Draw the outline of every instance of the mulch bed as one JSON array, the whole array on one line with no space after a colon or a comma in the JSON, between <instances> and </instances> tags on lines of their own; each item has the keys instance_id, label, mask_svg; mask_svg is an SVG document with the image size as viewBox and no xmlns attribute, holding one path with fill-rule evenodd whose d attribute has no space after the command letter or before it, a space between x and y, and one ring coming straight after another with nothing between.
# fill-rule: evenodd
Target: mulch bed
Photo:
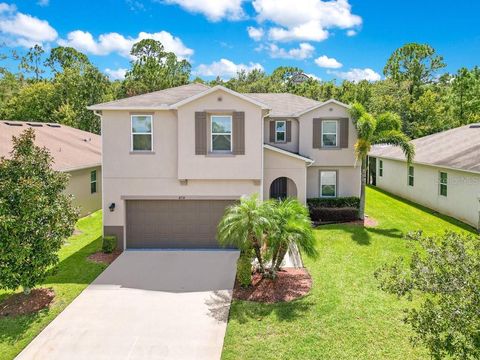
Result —
<instances>
[{"instance_id":1,"label":"mulch bed","mask_svg":"<svg viewBox=\"0 0 480 360\"><path fill-rule=\"evenodd\" d=\"M362 221L363 220L359 220L352 222L351 223L351 224L356 225L367 227L374 227L378 226L378 221L371 217L364 217L366 218Z\"/></svg>"},{"instance_id":2,"label":"mulch bed","mask_svg":"<svg viewBox=\"0 0 480 360\"><path fill-rule=\"evenodd\" d=\"M236 280L233 292L233 298L239 300L243 300L267 303L288 302L304 296L309 292L312 286L312 278L305 268L298 269L292 268L285 268L279 271L275 280L267 279L263 279L261 275L257 273L252 276L252 286L248 288L243 288Z\"/></svg>"},{"instance_id":3,"label":"mulch bed","mask_svg":"<svg viewBox=\"0 0 480 360\"><path fill-rule=\"evenodd\" d=\"M33 289L29 295L25 295L24 293L17 293L10 296L7 299L0 303L0 316L14 316L31 314L48 307L52 302L55 296L53 289L49 288L36 288L38 289Z\"/></svg>"},{"instance_id":4,"label":"mulch bed","mask_svg":"<svg viewBox=\"0 0 480 360\"><path fill-rule=\"evenodd\" d=\"M121 251L114 251L111 253L107 253L99 252L89 255L87 259L93 262L97 263L101 263L109 265L110 264L121 254Z\"/></svg>"}]
</instances>

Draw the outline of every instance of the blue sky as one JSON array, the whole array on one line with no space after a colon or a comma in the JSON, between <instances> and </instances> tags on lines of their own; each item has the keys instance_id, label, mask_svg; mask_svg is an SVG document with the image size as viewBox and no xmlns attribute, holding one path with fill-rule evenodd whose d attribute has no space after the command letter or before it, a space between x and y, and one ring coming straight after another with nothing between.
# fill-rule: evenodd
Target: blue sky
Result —
<instances>
[{"instance_id":1,"label":"blue sky","mask_svg":"<svg viewBox=\"0 0 480 360\"><path fill-rule=\"evenodd\" d=\"M210 80L215 74L227 79L239 69L261 68L268 72L281 65L299 66L307 73L322 79L378 80L388 56L397 48L408 42L430 43L444 58L448 66L446 71L455 72L459 67L480 65L480 32L478 24L480 1L459 1L453 8L451 2L428 0L415 1L357 0L178 0L108 0L104 1L24 0L0 3L0 40L8 48L16 49L21 53L34 44L40 43L47 48L66 44L86 53L94 64L113 78L121 77L129 65L128 52L133 42L144 37L153 37L162 41L167 49L190 61L194 74ZM5 61L8 66L13 67L11 62Z\"/></svg>"}]
</instances>

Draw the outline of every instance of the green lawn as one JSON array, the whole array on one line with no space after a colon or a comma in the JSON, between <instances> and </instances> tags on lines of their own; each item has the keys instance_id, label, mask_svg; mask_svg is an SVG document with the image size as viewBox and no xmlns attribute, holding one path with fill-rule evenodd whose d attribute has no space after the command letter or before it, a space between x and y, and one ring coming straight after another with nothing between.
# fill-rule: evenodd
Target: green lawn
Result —
<instances>
[{"instance_id":1,"label":"green lawn","mask_svg":"<svg viewBox=\"0 0 480 360\"><path fill-rule=\"evenodd\" d=\"M369 187L367 191L367 214L379 221L378 227L365 229L357 226L337 225L324 226L316 231L320 256L316 261L305 259L306 265L313 278L313 287L311 293L302 299L289 303L270 305L239 301L232 303L222 359L231 359L428 359L425 349L412 347L409 342L410 331L408 326L402 323L403 310L409 303L379 291L373 273L382 263L390 261L398 256L409 256L409 251L402 236L409 231L423 229L426 234L440 233L447 229L462 231L474 231L469 227L448 217L435 215L432 211Z\"/></svg>"},{"instance_id":2,"label":"green lawn","mask_svg":"<svg viewBox=\"0 0 480 360\"><path fill-rule=\"evenodd\" d=\"M77 228L83 233L70 237L60 251L60 263L55 272L49 276L41 286L54 288L56 296L54 302L50 308L33 315L10 318L0 318L0 360L12 359L49 323L92 281L101 273L106 266L90 262L85 259L88 255L101 249L101 233L102 215L100 210L93 214L78 221ZM12 293L0 291L0 301Z\"/></svg>"}]
</instances>

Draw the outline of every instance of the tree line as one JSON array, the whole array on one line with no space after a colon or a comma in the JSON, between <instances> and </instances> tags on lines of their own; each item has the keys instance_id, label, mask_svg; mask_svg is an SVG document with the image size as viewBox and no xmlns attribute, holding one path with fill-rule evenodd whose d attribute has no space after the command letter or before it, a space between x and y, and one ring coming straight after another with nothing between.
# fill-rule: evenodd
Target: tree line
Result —
<instances>
[{"instance_id":1,"label":"tree line","mask_svg":"<svg viewBox=\"0 0 480 360\"><path fill-rule=\"evenodd\" d=\"M270 74L256 69L250 72L242 71L227 81L218 78L207 82L199 78L191 79L191 65L187 60L177 58L174 53L166 51L159 41L145 39L132 46L130 67L124 79L112 81L89 61L86 55L70 47L54 47L47 55L43 48L37 45L22 56L13 53L0 59L10 57L18 62L18 72L12 72L0 66L0 117L4 119L56 122L96 133L100 131L99 119L86 109L88 105L146 93L193 82L201 82L210 85L221 85L239 92L287 92L322 101L332 98L350 104L357 102L363 105L367 111L375 116L389 111L401 117L403 132L412 139L473 122L480 122L480 68L476 66L472 69L462 68L455 73L441 73L446 66L444 59L428 44L407 44L394 51L383 68L384 79L376 82L363 81L322 81L312 78L299 83L295 81L295 74L303 73L303 69L296 67L278 67Z\"/></svg>"}]
</instances>

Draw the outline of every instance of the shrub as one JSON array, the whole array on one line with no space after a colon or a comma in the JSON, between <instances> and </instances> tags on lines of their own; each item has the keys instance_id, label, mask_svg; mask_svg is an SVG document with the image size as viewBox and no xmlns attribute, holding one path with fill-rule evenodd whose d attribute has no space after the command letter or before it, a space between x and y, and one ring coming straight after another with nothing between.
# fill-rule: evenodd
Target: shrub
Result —
<instances>
[{"instance_id":1,"label":"shrub","mask_svg":"<svg viewBox=\"0 0 480 360\"><path fill-rule=\"evenodd\" d=\"M307 203L310 208L322 207L323 208L354 208L358 209L360 205L360 199L357 197L339 197L335 198L313 198L307 199Z\"/></svg>"},{"instance_id":2,"label":"shrub","mask_svg":"<svg viewBox=\"0 0 480 360\"><path fill-rule=\"evenodd\" d=\"M350 207L336 208L315 207L310 209L310 216L312 221L319 222L344 222L353 221L358 219L358 209Z\"/></svg>"},{"instance_id":3,"label":"shrub","mask_svg":"<svg viewBox=\"0 0 480 360\"><path fill-rule=\"evenodd\" d=\"M246 251L242 251L240 256L237 262L237 279L242 287L249 287L252 283L252 262L254 255L250 249Z\"/></svg>"},{"instance_id":4,"label":"shrub","mask_svg":"<svg viewBox=\"0 0 480 360\"><path fill-rule=\"evenodd\" d=\"M21 286L25 294L29 294L33 287L44 280L49 270L58 263L59 259L57 255L65 239L73 233L75 223L78 217L77 209L72 205L71 196L64 193L68 182L68 174L56 171L51 166L54 160L47 149L34 146L35 132L30 128L17 137L13 137L13 148L10 159L0 158L0 288L14 290Z\"/></svg>"},{"instance_id":5,"label":"shrub","mask_svg":"<svg viewBox=\"0 0 480 360\"><path fill-rule=\"evenodd\" d=\"M113 236L105 236L103 237L102 250L105 253L112 253L116 248L117 241L116 236L112 235Z\"/></svg>"},{"instance_id":6,"label":"shrub","mask_svg":"<svg viewBox=\"0 0 480 360\"><path fill-rule=\"evenodd\" d=\"M480 359L480 314L479 310L480 294L480 242L478 237L446 231L443 236L426 237L417 232L409 242L414 250L410 261L400 258L391 264L386 264L375 272L375 276L379 280L381 289L389 293L406 298L414 303L406 312L405 322L410 324L415 334L412 340L414 345L420 343L427 347L432 359Z\"/></svg>"}]
</instances>

